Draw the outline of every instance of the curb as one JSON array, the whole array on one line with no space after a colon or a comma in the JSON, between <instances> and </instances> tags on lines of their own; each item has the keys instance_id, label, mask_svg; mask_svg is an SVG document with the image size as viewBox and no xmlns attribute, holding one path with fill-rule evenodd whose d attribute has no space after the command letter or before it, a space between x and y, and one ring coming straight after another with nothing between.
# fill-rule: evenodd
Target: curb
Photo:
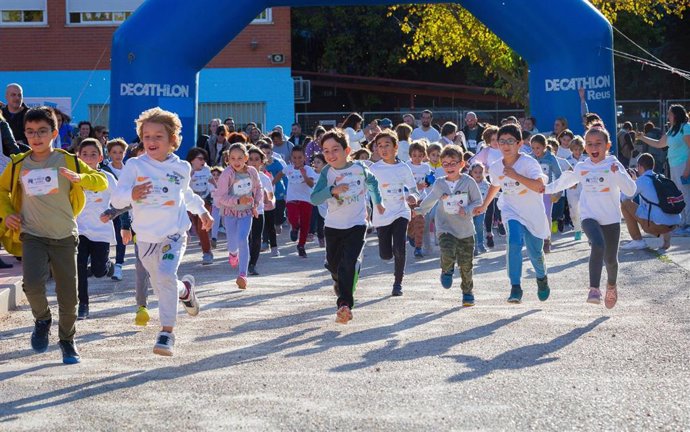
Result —
<instances>
[{"instance_id":1,"label":"curb","mask_svg":"<svg viewBox=\"0 0 690 432\"><path fill-rule=\"evenodd\" d=\"M5 317L12 311L17 309L20 304L26 300L22 287L22 281L21 279L13 283L7 283L0 285L0 317Z\"/></svg>"}]
</instances>

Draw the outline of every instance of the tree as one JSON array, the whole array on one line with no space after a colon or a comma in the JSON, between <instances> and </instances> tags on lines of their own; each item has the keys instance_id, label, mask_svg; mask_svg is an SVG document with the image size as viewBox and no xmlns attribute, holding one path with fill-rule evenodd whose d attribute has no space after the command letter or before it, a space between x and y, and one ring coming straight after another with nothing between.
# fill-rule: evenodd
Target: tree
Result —
<instances>
[{"instance_id":1,"label":"tree","mask_svg":"<svg viewBox=\"0 0 690 432\"><path fill-rule=\"evenodd\" d=\"M405 44L406 54L403 61L420 60L434 60L443 62L448 67L466 59L482 67L486 74L497 78L495 85L500 93L526 106L528 101L527 65L513 50L463 7L456 4L434 4L427 5L393 6L389 9L389 14L397 16L403 33L411 36L411 42ZM690 0L591 0L592 4L596 7L614 24L623 14L633 16L650 27L669 14L680 18L690 6Z\"/></svg>"}]
</instances>

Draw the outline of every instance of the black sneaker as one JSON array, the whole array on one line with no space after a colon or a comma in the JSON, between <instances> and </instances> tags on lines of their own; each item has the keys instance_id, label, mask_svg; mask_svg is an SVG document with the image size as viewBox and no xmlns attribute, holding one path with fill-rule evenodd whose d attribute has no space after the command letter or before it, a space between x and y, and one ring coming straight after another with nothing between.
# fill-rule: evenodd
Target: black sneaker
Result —
<instances>
[{"instance_id":1,"label":"black sneaker","mask_svg":"<svg viewBox=\"0 0 690 432\"><path fill-rule=\"evenodd\" d=\"M14 266L10 263L7 263L0 258L0 269L6 269L11 268Z\"/></svg>"},{"instance_id":2,"label":"black sneaker","mask_svg":"<svg viewBox=\"0 0 690 432\"><path fill-rule=\"evenodd\" d=\"M495 244L494 245L494 240L493 235L489 235L491 236L486 236L486 246L489 248L494 248Z\"/></svg>"},{"instance_id":3,"label":"black sneaker","mask_svg":"<svg viewBox=\"0 0 690 432\"><path fill-rule=\"evenodd\" d=\"M75 364L80 363L81 359L77 349L74 341L64 341L62 340L58 342L61 349L63 358L63 364Z\"/></svg>"},{"instance_id":4,"label":"black sneaker","mask_svg":"<svg viewBox=\"0 0 690 432\"><path fill-rule=\"evenodd\" d=\"M50 329L52 322L52 318L47 320L36 320L34 330L31 336L31 345L34 350L38 353L42 353L46 351L48 347L49 341Z\"/></svg>"},{"instance_id":5,"label":"black sneaker","mask_svg":"<svg viewBox=\"0 0 690 432\"><path fill-rule=\"evenodd\" d=\"M394 284L393 287L391 295L394 296L401 296L403 295L402 286L399 284Z\"/></svg>"},{"instance_id":6,"label":"black sneaker","mask_svg":"<svg viewBox=\"0 0 690 432\"><path fill-rule=\"evenodd\" d=\"M520 285L512 285L511 290L510 297L509 295L508 302L511 303L520 303L522 298L523 292Z\"/></svg>"},{"instance_id":7,"label":"black sneaker","mask_svg":"<svg viewBox=\"0 0 690 432\"><path fill-rule=\"evenodd\" d=\"M557 221L558 232L563 233L565 229L565 224L563 219L561 219Z\"/></svg>"},{"instance_id":8,"label":"black sneaker","mask_svg":"<svg viewBox=\"0 0 690 432\"><path fill-rule=\"evenodd\" d=\"M307 254L305 249L304 246L297 246L298 255L303 258L307 258Z\"/></svg>"},{"instance_id":9,"label":"black sneaker","mask_svg":"<svg viewBox=\"0 0 690 432\"><path fill-rule=\"evenodd\" d=\"M88 304L79 304L78 311L78 315L77 320L82 320L86 319L89 315L89 308Z\"/></svg>"},{"instance_id":10,"label":"black sneaker","mask_svg":"<svg viewBox=\"0 0 690 432\"><path fill-rule=\"evenodd\" d=\"M256 270L254 265L249 265L248 268L248 274L254 276L258 276L259 274Z\"/></svg>"},{"instance_id":11,"label":"black sneaker","mask_svg":"<svg viewBox=\"0 0 690 432\"><path fill-rule=\"evenodd\" d=\"M290 239L294 242L296 242L298 238L298 230L296 230L292 229L290 232Z\"/></svg>"},{"instance_id":12,"label":"black sneaker","mask_svg":"<svg viewBox=\"0 0 690 432\"><path fill-rule=\"evenodd\" d=\"M501 223L499 223L498 228L498 232L500 236L504 236L506 235L506 231L504 225Z\"/></svg>"},{"instance_id":13,"label":"black sneaker","mask_svg":"<svg viewBox=\"0 0 690 432\"><path fill-rule=\"evenodd\" d=\"M115 270L115 266L113 262L112 261L108 261L107 264L107 277L111 279L114 274Z\"/></svg>"}]
</instances>

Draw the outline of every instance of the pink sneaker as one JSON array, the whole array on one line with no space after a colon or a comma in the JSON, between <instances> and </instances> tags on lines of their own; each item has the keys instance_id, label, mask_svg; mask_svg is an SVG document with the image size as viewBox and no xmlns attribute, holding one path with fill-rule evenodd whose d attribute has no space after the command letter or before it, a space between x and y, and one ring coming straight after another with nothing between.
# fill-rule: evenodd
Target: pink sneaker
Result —
<instances>
[{"instance_id":1,"label":"pink sneaker","mask_svg":"<svg viewBox=\"0 0 690 432\"><path fill-rule=\"evenodd\" d=\"M600 304L601 302L601 293L599 288L590 288L587 300L587 303L596 304Z\"/></svg>"},{"instance_id":2,"label":"pink sneaker","mask_svg":"<svg viewBox=\"0 0 690 432\"><path fill-rule=\"evenodd\" d=\"M617 301L617 286L615 285L608 285L606 291L604 304L607 309L611 309L616 305Z\"/></svg>"},{"instance_id":3,"label":"pink sneaker","mask_svg":"<svg viewBox=\"0 0 690 432\"><path fill-rule=\"evenodd\" d=\"M247 279L246 275L242 274L241 273L238 277L237 276L236 283L239 289L243 290L246 289L247 285Z\"/></svg>"},{"instance_id":4,"label":"pink sneaker","mask_svg":"<svg viewBox=\"0 0 690 432\"><path fill-rule=\"evenodd\" d=\"M343 324L347 324L353 317L351 310L348 305L343 305L338 309L335 322L338 323Z\"/></svg>"},{"instance_id":5,"label":"pink sneaker","mask_svg":"<svg viewBox=\"0 0 690 432\"><path fill-rule=\"evenodd\" d=\"M232 268L237 268L239 263L239 259L238 254L229 253L229 256L228 261Z\"/></svg>"}]
</instances>

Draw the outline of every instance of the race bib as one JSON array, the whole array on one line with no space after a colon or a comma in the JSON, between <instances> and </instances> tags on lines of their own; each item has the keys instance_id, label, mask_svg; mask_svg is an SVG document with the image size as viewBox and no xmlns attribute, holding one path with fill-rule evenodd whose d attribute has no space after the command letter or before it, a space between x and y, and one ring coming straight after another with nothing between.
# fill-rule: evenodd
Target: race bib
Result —
<instances>
[{"instance_id":1,"label":"race bib","mask_svg":"<svg viewBox=\"0 0 690 432\"><path fill-rule=\"evenodd\" d=\"M501 190L505 196L514 196L523 195L527 193L527 188L519 182L506 176L500 176L499 181L501 185Z\"/></svg>"},{"instance_id":2,"label":"race bib","mask_svg":"<svg viewBox=\"0 0 690 432\"><path fill-rule=\"evenodd\" d=\"M58 172L57 168L47 168L43 169L27 170L22 172L21 177L24 190L28 196L40 196L58 193L59 189L58 176Z\"/></svg>"},{"instance_id":3,"label":"race bib","mask_svg":"<svg viewBox=\"0 0 690 432\"><path fill-rule=\"evenodd\" d=\"M602 170L586 171L581 172L584 178L582 183L584 191L592 193L596 193L609 192L610 190L609 184L610 184L609 178L612 172L608 169L600 169Z\"/></svg>"},{"instance_id":4,"label":"race bib","mask_svg":"<svg viewBox=\"0 0 690 432\"><path fill-rule=\"evenodd\" d=\"M450 195L444 200L444 204L443 206L446 213L451 214L458 214L461 208L465 207L468 203L468 193L464 192L457 192L454 194Z\"/></svg>"},{"instance_id":5,"label":"race bib","mask_svg":"<svg viewBox=\"0 0 690 432\"><path fill-rule=\"evenodd\" d=\"M175 206L179 197L179 186L165 179L151 179L147 178L143 183L151 182L152 186L150 193L144 198L137 203L154 206Z\"/></svg>"}]
</instances>

